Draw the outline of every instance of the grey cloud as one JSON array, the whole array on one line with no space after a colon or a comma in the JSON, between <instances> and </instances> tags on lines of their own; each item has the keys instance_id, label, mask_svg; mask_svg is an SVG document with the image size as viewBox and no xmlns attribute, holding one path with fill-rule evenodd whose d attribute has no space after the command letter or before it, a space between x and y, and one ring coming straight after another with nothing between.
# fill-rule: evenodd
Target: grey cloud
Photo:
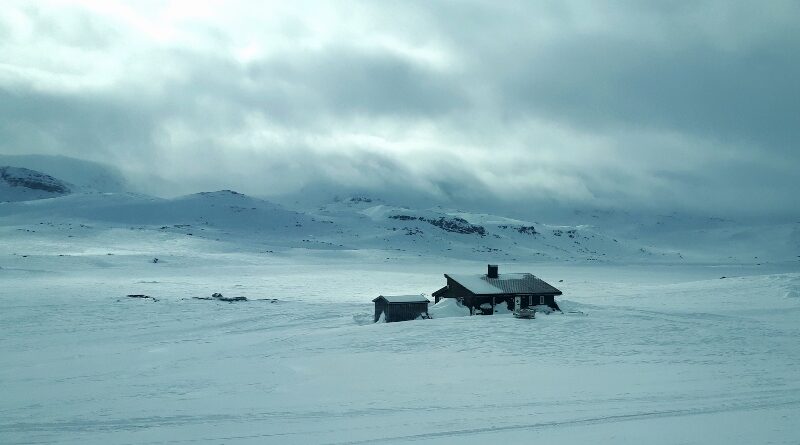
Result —
<instances>
[{"instance_id":1,"label":"grey cloud","mask_svg":"<svg viewBox=\"0 0 800 445\"><path fill-rule=\"evenodd\" d=\"M0 146L8 152L20 154L43 151L54 153L79 154L88 157L106 157L110 154L119 155L128 155L143 147L152 146L151 134L154 127L153 119L148 110L137 104L102 95L37 92L29 89L12 90L0 88L0 133L3 137Z\"/></svg>"},{"instance_id":2,"label":"grey cloud","mask_svg":"<svg viewBox=\"0 0 800 445\"><path fill-rule=\"evenodd\" d=\"M466 99L459 89L459 84L444 75L394 55L372 51L359 51L352 48L333 47L320 51L306 51L254 64L247 70L253 83L269 85L274 84L281 85L317 103L322 109L339 113L427 116L443 113L463 105Z\"/></svg>"},{"instance_id":3,"label":"grey cloud","mask_svg":"<svg viewBox=\"0 0 800 445\"><path fill-rule=\"evenodd\" d=\"M213 128L220 132L237 133L248 114L255 112L288 126L313 126L321 117L357 115L413 117L446 111L462 103L462 99L442 77L394 56L359 52L353 49L333 49L312 54L289 55L249 65L241 64L224 55L199 54L183 50L151 53L154 65L163 61L181 74L174 78L142 79L114 90L80 94L36 91L28 88L0 88L0 114L3 118L4 149L9 150L73 150L92 157L94 153L113 153L119 150L162 150L153 139L161 123L170 118L207 130ZM157 86L158 95L150 93Z\"/></svg>"},{"instance_id":4,"label":"grey cloud","mask_svg":"<svg viewBox=\"0 0 800 445\"><path fill-rule=\"evenodd\" d=\"M176 182L161 193L230 187L257 194L339 189L402 195L421 194L435 201L514 206L516 202L558 202L562 205L686 209L698 212L796 213L793 170L800 164L800 152L794 148L800 135L800 67L796 4L740 5L712 1L662 4L577 2L356 3L351 6L362 21L346 22L354 28L312 44L291 45L244 62L231 51L244 37L258 36L258 28L240 31L212 21L186 24L180 30L203 38L196 43L154 44L88 10L57 14L30 6L22 7L38 34L16 39L13 27L5 31L17 45L30 46L30 52L0 43L22 61L9 67L60 74L46 57L34 58L40 48L83 48L88 61L121 58L126 71L102 87L70 89L56 83L42 89L40 81L12 70L0 73L0 150L13 153L50 152L114 163L133 172L162 175ZM434 65L377 43L381 39L442 53L444 62ZM306 39L312 30L298 13L282 36L290 41ZM91 66L69 68L94 74Z\"/></svg>"},{"instance_id":5,"label":"grey cloud","mask_svg":"<svg viewBox=\"0 0 800 445\"><path fill-rule=\"evenodd\" d=\"M800 83L795 81L800 75L800 33L797 21L786 17L800 17L800 7L796 2L738 3L708 1L676 3L610 2L505 2L501 5L481 3L472 8L458 8L452 15L437 9L435 23L448 31L444 35L471 65L472 82L488 84L506 118L529 114L584 129L651 126L733 141L746 140L754 144L786 150L800 135Z\"/></svg>"},{"instance_id":6,"label":"grey cloud","mask_svg":"<svg viewBox=\"0 0 800 445\"><path fill-rule=\"evenodd\" d=\"M183 50L175 50L158 56L181 71L179 78L163 80L163 97L158 98L158 112L198 120L217 117L235 122L248 113L257 112L286 125L313 125L322 118L361 116L399 118L424 118L445 114L466 104L467 100L458 83L441 73L395 55L344 47L333 47L320 50L277 55L250 63L239 63L228 55L199 53ZM214 109L211 117L208 108Z\"/></svg>"},{"instance_id":7,"label":"grey cloud","mask_svg":"<svg viewBox=\"0 0 800 445\"><path fill-rule=\"evenodd\" d=\"M541 116L565 120L576 126L652 126L689 132L703 136L732 141L743 140L772 147L787 147L800 137L798 106L800 102L800 87L795 79L800 78L800 59L792 55L800 52L800 39L783 48L761 48L745 54L730 54L700 46L688 49L661 49L624 41L571 41L552 49L523 68L521 75L508 84L504 93L517 109L524 109Z\"/></svg>"}]
</instances>

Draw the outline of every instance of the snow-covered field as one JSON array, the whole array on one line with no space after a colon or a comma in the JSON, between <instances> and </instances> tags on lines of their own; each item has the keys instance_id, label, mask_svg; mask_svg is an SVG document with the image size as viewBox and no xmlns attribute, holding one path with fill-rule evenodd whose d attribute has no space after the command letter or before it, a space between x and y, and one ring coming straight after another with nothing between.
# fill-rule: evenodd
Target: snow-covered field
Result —
<instances>
[{"instance_id":1,"label":"snow-covered field","mask_svg":"<svg viewBox=\"0 0 800 445\"><path fill-rule=\"evenodd\" d=\"M800 261L800 223L784 222L768 226L748 226L725 220L687 220L672 215L649 222L599 214L562 225L440 209L411 209L360 197L294 210L226 190L169 199L91 189L97 184L123 185L112 176L90 169L88 174L68 175L71 193L58 197L19 202L19 182L42 188L57 180L19 169L6 185L7 196L0 210L0 443L110 444L211 443L337 444L368 443L517 443L800 444ZM451 308L434 308L432 320L372 324L373 298L379 295L430 293L445 284L443 273L484 273L487 262L500 263L500 273L531 272L564 291L558 301L564 312L522 321L511 316L441 317L459 313ZM249 301L198 300L217 292ZM155 298L127 298L127 294L144 294Z\"/></svg>"},{"instance_id":2,"label":"snow-covered field","mask_svg":"<svg viewBox=\"0 0 800 445\"><path fill-rule=\"evenodd\" d=\"M371 298L380 293L433 291L443 283L442 273L482 270L485 264L407 256L387 264L379 252L332 253L298 252L269 257L253 254L191 252L187 245L180 256L154 265L142 254L22 255L1 251L0 334L0 443L401 443L534 443L799 443L800 399L800 275L789 265L768 270L759 267L647 266L516 264L514 270L533 272L562 288L561 307L572 313L519 320L508 315L447 318L388 324L371 324ZM190 299L219 291L228 296L245 296L253 301L231 303ZM145 293L159 300L125 298L128 293Z\"/></svg>"}]
</instances>

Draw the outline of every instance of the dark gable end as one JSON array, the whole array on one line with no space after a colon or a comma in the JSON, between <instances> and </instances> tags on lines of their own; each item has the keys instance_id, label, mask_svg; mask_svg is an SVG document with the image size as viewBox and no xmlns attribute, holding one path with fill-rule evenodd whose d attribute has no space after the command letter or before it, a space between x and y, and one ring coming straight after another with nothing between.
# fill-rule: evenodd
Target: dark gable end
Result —
<instances>
[{"instance_id":1,"label":"dark gable end","mask_svg":"<svg viewBox=\"0 0 800 445\"><path fill-rule=\"evenodd\" d=\"M374 299L375 309L374 321L378 321L383 314L385 322L393 322L413 320L421 316L427 319L429 300L421 295L380 296Z\"/></svg>"},{"instance_id":2,"label":"dark gable end","mask_svg":"<svg viewBox=\"0 0 800 445\"><path fill-rule=\"evenodd\" d=\"M434 292L431 294L435 301L436 304L444 298L458 298L474 294L451 278L445 273L445 277L447 281L447 285Z\"/></svg>"},{"instance_id":3,"label":"dark gable end","mask_svg":"<svg viewBox=\"0 0 800 445\"><path fill-rule=\"evenodd\" d=\"M444 296L447 292L448 290L448 286L445 286L431 293L432 297L436 298Z\"/></svg>"}]
</instances>

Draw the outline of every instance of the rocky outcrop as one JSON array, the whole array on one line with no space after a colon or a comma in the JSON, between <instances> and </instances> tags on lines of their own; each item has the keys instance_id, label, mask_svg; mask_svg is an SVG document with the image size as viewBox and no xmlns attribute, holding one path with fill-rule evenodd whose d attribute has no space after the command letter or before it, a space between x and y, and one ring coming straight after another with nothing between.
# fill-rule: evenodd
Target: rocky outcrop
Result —
<instances>
[{"instance_id":1,"label":"rocky outcrop","mask_svg":"<svg viewBox=\"0 0 800 445\"><path fill-rule=\"evenodd\" d=\"M42 191L62 195L72 192L67 184L51 176L36 171L18 167L2 166L0 169L0 180L12 187L19 187Z\"/></svg>"},{"instance_id":2,"label":"rocky outcrop","mask_svg":"<svg viewBox=\"0 0 800 445\"><path fill-rule=\"evenodd\" d=\"M388 218L397 220L406 221L418 220L430 224L448 232L464 234L476 234L480 236L485 236L487 232L483 226L475 225L470 223L464 219L459 217L445 218L446 217L432 218L419 217L408 215L393 215Z\"/></svg>"}]
</instances>

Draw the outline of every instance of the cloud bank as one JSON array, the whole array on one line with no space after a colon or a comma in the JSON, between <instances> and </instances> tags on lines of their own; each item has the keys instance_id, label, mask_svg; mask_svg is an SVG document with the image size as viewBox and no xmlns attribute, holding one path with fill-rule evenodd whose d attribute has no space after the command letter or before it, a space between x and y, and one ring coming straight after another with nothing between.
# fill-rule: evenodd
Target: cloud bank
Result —
<instances>
[{"instance_id":1,"label":"cloud bank","mask_svg":"<svg viewBox=\"0 0 800 445\"><path fill-rule=\"evenodd\" d=\"M153 191L167 195L225 187L266 196L314 190L353 190L424 195L442 202L503 202L515 206L548 200L566 205L757 215L798 215L800 149L800 5L796 2L607 2L143 2L81 1L77 2L11 2L0 10L0 152L11 154L59 154L114 164L135 178L165 177L173 184Z\"/></svg>"}]
</instances>

